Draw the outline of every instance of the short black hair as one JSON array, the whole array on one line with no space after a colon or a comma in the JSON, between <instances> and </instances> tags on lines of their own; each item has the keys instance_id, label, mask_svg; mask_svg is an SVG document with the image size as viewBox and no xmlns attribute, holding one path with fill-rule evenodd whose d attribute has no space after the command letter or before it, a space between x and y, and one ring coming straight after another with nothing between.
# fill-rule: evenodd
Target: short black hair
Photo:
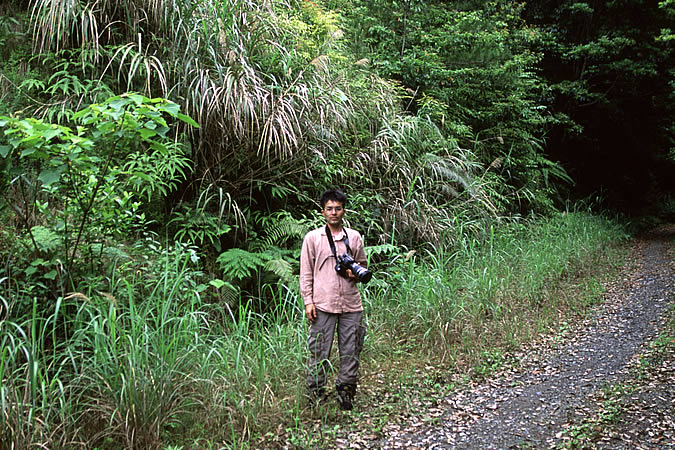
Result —
<instances>
[{"instance_id":1,"label":"short black hair","mask_svg":"<svg viewBox=\"0 0 675 450\"><path fill-rule=\"evenodd\" d=\"M328 201L336 201L340 203L344 206L346 206L347 198L346 194L342 190L338 189L328 189L322 193L320 199L320 205L322 210Z\"/></svg>"}]
</instances>

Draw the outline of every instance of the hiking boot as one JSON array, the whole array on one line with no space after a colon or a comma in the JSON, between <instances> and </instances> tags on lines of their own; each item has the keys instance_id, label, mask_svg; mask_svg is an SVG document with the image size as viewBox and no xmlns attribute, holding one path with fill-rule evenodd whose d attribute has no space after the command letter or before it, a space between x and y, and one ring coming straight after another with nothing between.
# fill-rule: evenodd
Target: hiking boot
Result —
<instances>
[{"instance_id":1,"label":"hiking boot","mask_svg":"<svg viewBox=\"0 0 675 450\"><path fill-rule=\"evenodd\" d=\"M356 391L356 384L337 384L336 387L337 398L340 406L342 410L353 410L353 403Z\"/></svg>"}]
</instances>

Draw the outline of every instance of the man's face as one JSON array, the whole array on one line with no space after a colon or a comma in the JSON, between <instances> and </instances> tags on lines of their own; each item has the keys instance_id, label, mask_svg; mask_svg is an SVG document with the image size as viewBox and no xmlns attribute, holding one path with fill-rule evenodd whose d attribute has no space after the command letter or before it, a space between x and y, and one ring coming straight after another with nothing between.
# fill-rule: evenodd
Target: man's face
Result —
<instances>
[{"instance_id":1,"label":"man's face","mask_svg":"<svg viewBox=\"0 0 675 450\"><path fill-rule=\"evenodd\" d=\"M345 211L343 204L340 202L332 200L328 200L325 205L322 211L322 214L326 220L326 224L335 226L341 224Z\"/></svg>"}]
</instances>

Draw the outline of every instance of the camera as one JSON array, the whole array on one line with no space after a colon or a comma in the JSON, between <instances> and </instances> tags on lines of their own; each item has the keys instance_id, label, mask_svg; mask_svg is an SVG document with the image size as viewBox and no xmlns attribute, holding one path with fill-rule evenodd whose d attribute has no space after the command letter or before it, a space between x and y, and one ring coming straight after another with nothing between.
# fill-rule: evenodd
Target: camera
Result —
<instances>
[{"instance_id":1,"label":"camera","mask_svg":"<svg viewBox=\"0 0 675 450\"><path fill-rule=\"evenodd\" d=\"M347 278L347 270L350 269L360 282L365 283L369 282L373 275L373 273L369 271L365 268L357 263L351 256L347 254L342 255L337 257L338 263L334 269L342 276Z\"/></svg>"}]
</instances>

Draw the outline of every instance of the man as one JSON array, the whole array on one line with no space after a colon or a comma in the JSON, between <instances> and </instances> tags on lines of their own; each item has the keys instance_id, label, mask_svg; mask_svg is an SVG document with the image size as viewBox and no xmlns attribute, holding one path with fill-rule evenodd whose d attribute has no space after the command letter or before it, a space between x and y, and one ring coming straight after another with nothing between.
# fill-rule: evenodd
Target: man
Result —
<instances>
[{"instance_id":1,"label":"man","mask_svg":"<svg viewBox=\"0 0 675 450\"><path fill-rule=\"evenodd\" d=\"M310 393L319 400L325 396L326 377L334 334L337 327L340 362L336 385L338 401L342 409L351 410L358 380L359 358L365 335L365 328L362 323L363 310L360 292L357 283L358 279L350 269L342 270L338 264L337 257L348 253L361 266L366 267L366 256L361 235L356 231L343 226L347 197L341 190L334 189L323 192L320 199L321 211L327 225L308 232L303 241L300 262L300 288L305 307L306 316L311 323L308 344L310 353L307 383Z\"/></svg>"}]
</instances>

